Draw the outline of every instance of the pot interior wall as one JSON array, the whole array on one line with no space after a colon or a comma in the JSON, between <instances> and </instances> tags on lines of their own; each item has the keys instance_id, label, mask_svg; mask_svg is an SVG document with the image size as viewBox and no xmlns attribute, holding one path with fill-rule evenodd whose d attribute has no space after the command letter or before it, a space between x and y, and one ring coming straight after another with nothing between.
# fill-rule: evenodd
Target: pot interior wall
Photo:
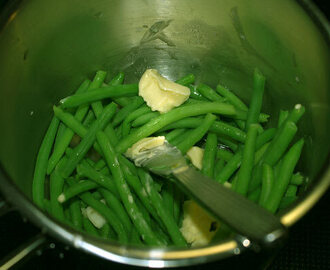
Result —
<instances>
[{"instance_id":1,"label":"pot interior wall","mask_svg":"<svg viewBox=\"0 0 330 270\"><path fill-rule=\"evenodd\" d=\"M220 82L242 97L247 103L251 94L253 68L258 67L267 77L267 87L263 111L272 114L272 123L276 124L278 109L291 109L295 103L301 103L306 106L307 112L300 124L300 134L306 136L306 145L299 167L312 181L324 163L329 152L330 142L328 138L330 131L329 106L330 102L328 70L329 66L328 46L311 20L294 1L281 0L265 1L223 0L195 1L131 0L112 1L96 0L92 1L64 0L53 1L33 0L23 2L4 27L0 36L0 165L27 196L31 196L31 184L36 155L52 114L52 106L61 98L73 92L82 80L87 77L91 78L96 70L101 69L108 71L108 80L119 71L124 71L128 82L137 81L146 68L155 68L172 80L189 73L195 73L198 82L203 82L214 86Z\"/></svg>"}]
</instances>

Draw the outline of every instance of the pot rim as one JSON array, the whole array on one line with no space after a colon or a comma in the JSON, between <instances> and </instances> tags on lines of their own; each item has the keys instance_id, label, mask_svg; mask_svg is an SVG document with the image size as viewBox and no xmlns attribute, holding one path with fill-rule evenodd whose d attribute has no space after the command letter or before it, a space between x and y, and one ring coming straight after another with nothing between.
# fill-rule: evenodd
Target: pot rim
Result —
<instances>
[{"instance_id":1,"label":"pot rim","mask_svg":"<svg viewBox=\"0 0 330 270\"><path fill-rule=\"evenodd\" d=\"M115 262L138 266L144 266L156 268L169 267L184 266L208 262L239 254L247 249L241 243L233 239L225 240L219 243L204 247L184 249L185 248L151 248L139 247L131 245L125 246L119 244L113 241L95 238L84 233L80 233L65 225L59 223L54 219L43 212L24 194L18 189L14 183L6 173L0 162L0 188L6 199L12 204L16 206L20 212L36 225L41 228L43 233L48 233L52 236L76 248L84 251ZM323 167L318 175L310 185L307 191L292 205L278 214L281 221L286 227L290 227L308 212L322 196L330 185L330 153ZM309 0L296 0L300 4L317 25L329 46L330 40L330 25L323 13ZM19 5L13 5L15 9Z\"/></svg>"}]
</instances>

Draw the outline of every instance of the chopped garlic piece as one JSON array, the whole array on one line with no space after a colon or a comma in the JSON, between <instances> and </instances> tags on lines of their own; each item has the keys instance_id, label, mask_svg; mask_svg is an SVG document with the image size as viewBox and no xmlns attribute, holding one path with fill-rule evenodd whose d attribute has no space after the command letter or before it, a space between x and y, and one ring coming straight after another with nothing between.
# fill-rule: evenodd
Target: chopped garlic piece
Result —
<instances>
[{"instance_id":1,"label":"chopped garlic piece","mask_svg":"<svg viewBox=\"0 0 330 270\"><path fill-rule=\"evenodd\" d=\"M211 240L215 234L219 226L219 225L214 218L210 217L208 213L193 201L190 200L185 201L183 206L184 214L184 218L180 230L187 242L192 244L193 248L195 246L207 245Z\"/></svg>"},{"instance_id":2,"label":"chopped garlic piece","mask_svg":"<svg viewBox=\"0 0 330 270\"><path fill-rule=\"evenodd\" d=\"M102 215L100 214L95 210L91 207L89 205L86 209L86 215L87 217L95 227L99 229L103 227L103 226L106 222L106 221Z\"/></svg>"},{"instance_id":3,"label":"chopped garlic piece","mask_svg":"<svg viewBox=\"0 0 330 270\"><path fill-rule=\"evenodd\" d=\"M140 140L134 144L133 143L132 147L127 150L125 154L128 157L134 160L137 157L141 154L141 152L157 147L163 145L165 141L165 137L163 136L160 136L156 137L147 137Z\"/></svg>"},{"instance_id":4,"label":"chopped garlic piece","mask_svg":"<svg viewBox=\"0 0 330 270\"><path fill-rule=\"evenodd\" d=\"M190 92L189 88L176 83L169 80L163 77L159 74L157 70L153 69L147 69L141 78L139 82L139 94L145 101L150 108L154 111L158 111L162 113L168 112L173 108L179 106L183 103L189 98Z\"/></svg>"},{"instance_id":5,"label":"chopped garlic piece","mask_svg":"<svg viewBox=\"0 0 330 270\"><path fill-rule=\"evenodd\" d=\"M196 146L192 146L186 153L188 157L191 161L194 166L200 170L202 169L202 162L204 153L204 149L201 148Z\"/></svg>"}]
</instances>

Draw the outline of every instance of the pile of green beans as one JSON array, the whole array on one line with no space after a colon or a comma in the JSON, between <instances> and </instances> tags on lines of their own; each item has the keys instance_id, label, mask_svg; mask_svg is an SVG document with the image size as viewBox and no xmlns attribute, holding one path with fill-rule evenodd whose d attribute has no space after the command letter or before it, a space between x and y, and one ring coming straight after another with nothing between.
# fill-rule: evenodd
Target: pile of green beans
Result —
<instances>
[{"instance_id":1,"label":"pile of green beans","mask_svg":"<svg viewBox=\"0 0 330 270\"><path fill-rule=\"evenodd\" d=\"M59 221L88 234L124 244L156 246L189 246L180 230L184 216L183 203L188 197L179 190L175 184L138 167L125 157L126 150L139 140L149 136L165 136L166 140L178 148L184 156L191 147L196 146L204 149L201 173L230 188L274 213L288 206L296 200L299 189L305 179L301 173L295 171L304 143L303 138L294 142L297 131L297 125L305 110L302 105L296 105L292 110L280 110L276 127L268 127L268 115L261 111L266 79L257 68L254 73L254 84L249 107L233 92L219 84L214 88L205 84L194 85L195 77L192 73L175 81L190 88L191 94L188 100L180 106L166 113L153 112L138 94L138 84L124 84L124 73L120 73L106 84L107 72L98 71L92 81L86 79L71 96L61 99L58 105L53 107L54 115L43 139L36 161L32 190L32 197L37 206ZM102 227L94 223L84 210L89 205L105 219Z\"/></svg>"}]
</instances>

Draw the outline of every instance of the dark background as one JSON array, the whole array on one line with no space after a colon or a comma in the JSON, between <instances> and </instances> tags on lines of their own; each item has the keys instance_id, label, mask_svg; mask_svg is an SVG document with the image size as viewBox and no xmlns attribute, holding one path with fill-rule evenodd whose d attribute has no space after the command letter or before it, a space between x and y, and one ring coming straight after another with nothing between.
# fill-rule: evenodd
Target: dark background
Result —
<instances>
[{"instance_id":1,"label":"dark background","mask_svg":"<svg viewBox=\"0 0 330 270\"><path fill-rule=\"evenodd\" d=\"M286 270L317 269L330 269L330 213L329 209L330 199L330 191L320 200L310 212L291 228L289 239L283 248L279 251L275 252L273 251L260 254L255 254L249 252L238 258L234 258L223 261L195 267L189 267L189 269L242 269L240 268L251 269ZM53 245L48 245L46 249L17 266L16 269L91 269L133 269L132 267L108 262L90 255L85 254L69 248L53 240ZM16 248L25 240L37 233L38 231L35 227L23 220L21 216L16 212L11 212L0 218L0 261L3 256ZM329 15L328 0L314 0L329 20ZM4 0L0 0L0 9L8 1Z\"/></svg>"}]
</instances>

